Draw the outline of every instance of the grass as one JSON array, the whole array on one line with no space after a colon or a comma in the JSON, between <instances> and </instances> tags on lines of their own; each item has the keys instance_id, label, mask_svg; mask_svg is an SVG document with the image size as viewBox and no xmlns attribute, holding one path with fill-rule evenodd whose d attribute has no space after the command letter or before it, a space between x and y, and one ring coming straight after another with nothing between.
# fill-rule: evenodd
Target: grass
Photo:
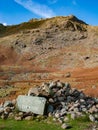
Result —
<instances>
[{"instance_id":1,"label":"grass","mask_svg":"<svg viewBox=\"0 0 98 130\"><path fill-rule=\"evenodd\" d=\"M40 121L33 120L31 121L24 121L26 120L21 121L17 121L10 119L11 120L6 119L8 120L1 120L0 118L0 130L62 130L61 125L59 123L51 121L51 119L48 119ZM84 117L79 118L74 120L70 119L71 120L67 123L72 127L68 128L71 130L85 130L89 127L93 125L94 125L94 123L92 124L85 115Z\"/></svg>"},{"instance_id":2,"label":"grass","mask_svg":"<svg viewBox=\"0 0 98 130\"><path fill-rule=\"evenodd\" d=\"M58 125L54 124L50 125L52 124L47 124L43 122L31 121L19 121L9 120L1 121L0 119L0 130L61 130L60 125L58 128Z\"/></svg>"}]
</instances>

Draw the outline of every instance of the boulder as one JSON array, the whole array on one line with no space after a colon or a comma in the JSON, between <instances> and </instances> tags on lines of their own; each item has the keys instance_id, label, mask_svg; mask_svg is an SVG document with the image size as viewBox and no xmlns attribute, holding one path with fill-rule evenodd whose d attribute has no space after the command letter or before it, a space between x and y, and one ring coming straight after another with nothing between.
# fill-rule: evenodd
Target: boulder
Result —
<instances>
[{"instance_id":1,"label":"boulder","mask_svg":"<svg viewBox=\"0 0 98 130\"><path fill-rule=\"evenodd\" d=\"M19 97L18 95L17 102L17 109L18 107L19 111L28 112L32 112L36 114L40 114L43 115L44 113L46 103L46 99L43 97L29 96L20 95Z\"/></svg>"}]
</instances>

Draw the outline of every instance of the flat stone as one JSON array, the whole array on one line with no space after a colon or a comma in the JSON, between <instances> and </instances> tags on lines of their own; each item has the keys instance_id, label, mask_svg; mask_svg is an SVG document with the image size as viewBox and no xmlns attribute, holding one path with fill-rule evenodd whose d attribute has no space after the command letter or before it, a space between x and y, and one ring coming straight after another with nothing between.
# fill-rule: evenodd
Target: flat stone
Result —
<instances>
[{"instance_id":1,"label":"flat stone","mask_svg":"<svg viewBox=\"0 0 98 130\"><path fill-rule=\"evenodd\" d=\"M40 114L43 115L44 113L46 101L47 100L43 97L29 96L20 95L19 97L18 95L17 102L17 106L20 111L27 112L32 112L36 114Z\"/></svg>"}]
</instances>

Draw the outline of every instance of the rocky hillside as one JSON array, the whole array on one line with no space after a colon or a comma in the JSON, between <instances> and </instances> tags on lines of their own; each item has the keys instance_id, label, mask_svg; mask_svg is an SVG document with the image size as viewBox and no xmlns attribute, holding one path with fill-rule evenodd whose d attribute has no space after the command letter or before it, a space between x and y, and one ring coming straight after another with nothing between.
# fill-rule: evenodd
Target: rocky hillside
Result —
<instances>
[{"instance_id":1,"label":"rocky hillside","mask_svg":"<svg viewBox=\"0 0 98 130\"><path fill-rule=\"evenodd\" d=\"M4 26L0 23L0 86L2 90L6 88L8 96L10 93L15 94L19 89L24 87L25 92L27 87L31 87L34 84L42 82L44 80L58 79L69 81L74 85L78 84L78 87L84 89L86 85L86 92L89 93L89 86L93 89L93 93L97 92L91 87L95 85L96 90L97 88L98 76L98 39L98 27L88 25L84 22L75 17L76 16L71 15L66 17L55 17L48 19L32 19L29 21L18 25L8 26ZM2 93L0 95L2 98ZM96 95L98 96L98 92ZM10 86L10 91L9 89Z\"/></svg>"}]
</instances>

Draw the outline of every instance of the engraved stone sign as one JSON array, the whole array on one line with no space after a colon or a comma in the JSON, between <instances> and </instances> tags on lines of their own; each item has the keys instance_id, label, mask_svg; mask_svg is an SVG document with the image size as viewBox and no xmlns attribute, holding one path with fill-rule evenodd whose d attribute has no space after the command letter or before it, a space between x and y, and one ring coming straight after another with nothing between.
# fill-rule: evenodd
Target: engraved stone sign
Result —
<instances>
[{"instance_id":1,"label":"engraved stone sign","mask_svg":"<svg viewBox=\"0 0 98 130\"><path fill-rule=\"evenodd\" d=\"M20 95L19 95L17 99L17 106L20 111L27 112L34 112L32 113L43 115L44 113L45 106L46 102L46 99L43 97L30 96Z\"/></svg>"}]
</instances>

